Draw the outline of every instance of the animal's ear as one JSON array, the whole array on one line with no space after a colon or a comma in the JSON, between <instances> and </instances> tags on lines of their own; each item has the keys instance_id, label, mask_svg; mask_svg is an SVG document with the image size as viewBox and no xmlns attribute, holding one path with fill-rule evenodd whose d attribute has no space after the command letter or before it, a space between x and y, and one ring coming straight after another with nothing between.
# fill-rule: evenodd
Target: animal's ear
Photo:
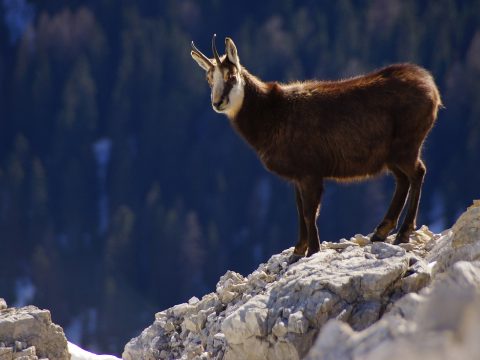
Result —
<instances>
[{"instance_id":1,"label":"animal's ear","mask_svg":"<svg viewBox=\"0 0 480 360\"><path fill-rule=\"evenodd\" d=\"M192 50L191 53L192 58L198 63L198 65L206 71L208 71L212 65L211 62L209 62L203 57L196 52Z\"/></svg>"},{"instance_id":2,"label":"animal's ear","mask_svg":"<svg viewBox=\"0 0 480 360\"><path fill-rule=\"evenodd\" d=\"M226 53L229 60L231 62L236 66L239 71L240 69L240 63L236 46L231 38L227 37L225 40L225 43Z\"/></svg>"}]
</instances>

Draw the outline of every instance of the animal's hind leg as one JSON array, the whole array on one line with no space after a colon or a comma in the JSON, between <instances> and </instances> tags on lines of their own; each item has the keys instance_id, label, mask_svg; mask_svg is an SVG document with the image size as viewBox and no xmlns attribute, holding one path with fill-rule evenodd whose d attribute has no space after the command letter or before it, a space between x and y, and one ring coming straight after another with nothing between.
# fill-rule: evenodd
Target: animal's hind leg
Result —
<instances>
[{"instance_id":1,"label":"animal's hind leg","mask_svg":"<svg viewBox=\"0 0 480 360\"><path fill-rule=\"evenodd\" d=\"M294 253L295 256L303 257L308 247L307 234L307 230L304 218L303 211L303 205L300 190L296 184L295 187L295 192L297 208L298 216L299 229L298 236L298 241L295 246Z\"/></svg>"},{"instance_id":2,"label":"animal's hind leg","mask_svg":"<svg viewBox=\"0 0 480 360\"><path fill-rule=\"evenodd\" d=\"M308 245L307 257L319 251L320 245L316 220L318 216L318 212L323 191L323 179L304 179L299 185L303 209L303 215L307 231Z\"/></svg>"},{"instance_id":3,"label":"animal's hind leg","mask_svg":"<svg viewBox=\"0 0 480 360\"><path fill-rule=\"evenodd\" d=\"M409 236L416 227L416 220L423 182L426 171L426 168L422 160L417 159L414 166L411 168L402 168L402 171L406 173L410 181L411 185L409 195L407 211L402 225L397 235L394 244L407 243L409 240Z\"/></svg>"},{"instance_id":4,"label":"animal's hind leg","mask_svg":"<svg viewBox=\"0 0 480 360\"><path fill-rule=\"evenodd\" d=\"M391 166L390 169L394 175L396 180L396 185L395 192L388 210L383 220L377 227L370 241L384 241L389 234L396 226L401 212L404 207L410 186L410 182L407 176L395 166Z\"/></svg>"}]
</instances>

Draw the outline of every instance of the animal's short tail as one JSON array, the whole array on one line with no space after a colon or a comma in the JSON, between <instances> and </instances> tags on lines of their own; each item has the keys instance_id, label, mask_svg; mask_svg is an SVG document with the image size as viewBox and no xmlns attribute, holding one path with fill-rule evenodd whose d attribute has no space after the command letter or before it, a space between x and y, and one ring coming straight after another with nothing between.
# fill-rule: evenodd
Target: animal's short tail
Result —
<instances>
[{"instance_id":1,"label":"animal's short tail","mask_svg":"<svg viewBox=\"0 0 480 360\"><path fill-rule=\"evenodd\" d=\"M435 106L435 113L437 113L438 109L440 109L445 108L444 104L443 104L439 90L434 80L433 76L429 73L430 82L429 90L430 88L432 98L434 102Z\"/></svg>"}]
</instances>

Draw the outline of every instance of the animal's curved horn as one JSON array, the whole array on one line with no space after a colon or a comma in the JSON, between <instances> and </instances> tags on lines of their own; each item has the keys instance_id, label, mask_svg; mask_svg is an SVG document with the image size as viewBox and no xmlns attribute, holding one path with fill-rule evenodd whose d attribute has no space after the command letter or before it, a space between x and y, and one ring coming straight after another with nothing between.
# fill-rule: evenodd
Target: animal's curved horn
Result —
<instances>
[{"instance_id":1,"label":"animal's curved horn","mask_svg":"<svg viewBox=\"0 0 480 360\"><path fill-rule=\"evenodd\" d=\"M213 67L214 66L210 59L199 50L195 45L193 41L192 40L191 44L193 51L199 55L202 59L208 63Z\"/></svg>"},{"instance_id":2,"label":"animal's curved horn","mask_svg":"<svg viewBox=\"0 0 480 360\"><path fill-rule=\"evenodd\" d=\"M221 63L219 55L217 51L215 43L216 35L215 33L212 38L212 50L216 61L218 66Z\"/></svg>"}]
</instances>

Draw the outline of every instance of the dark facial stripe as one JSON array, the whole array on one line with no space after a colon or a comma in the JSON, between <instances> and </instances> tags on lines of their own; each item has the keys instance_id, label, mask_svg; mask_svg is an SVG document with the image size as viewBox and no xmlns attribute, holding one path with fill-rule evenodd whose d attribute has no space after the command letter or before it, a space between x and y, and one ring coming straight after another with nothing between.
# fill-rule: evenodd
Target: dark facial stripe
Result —
<instances>
[{"instance_id":1,"label":"dark facial stripe","mask_svg":"<svg viewBox=\"0 0 480 360\"><path fill-rule=\"evenodd\" d=\"M224 87L220 100L221 104L226 98L228 101L228 96L235 83L235 79L233 78L232 78L225 82Z\"/></svg>"}]
</instances>

